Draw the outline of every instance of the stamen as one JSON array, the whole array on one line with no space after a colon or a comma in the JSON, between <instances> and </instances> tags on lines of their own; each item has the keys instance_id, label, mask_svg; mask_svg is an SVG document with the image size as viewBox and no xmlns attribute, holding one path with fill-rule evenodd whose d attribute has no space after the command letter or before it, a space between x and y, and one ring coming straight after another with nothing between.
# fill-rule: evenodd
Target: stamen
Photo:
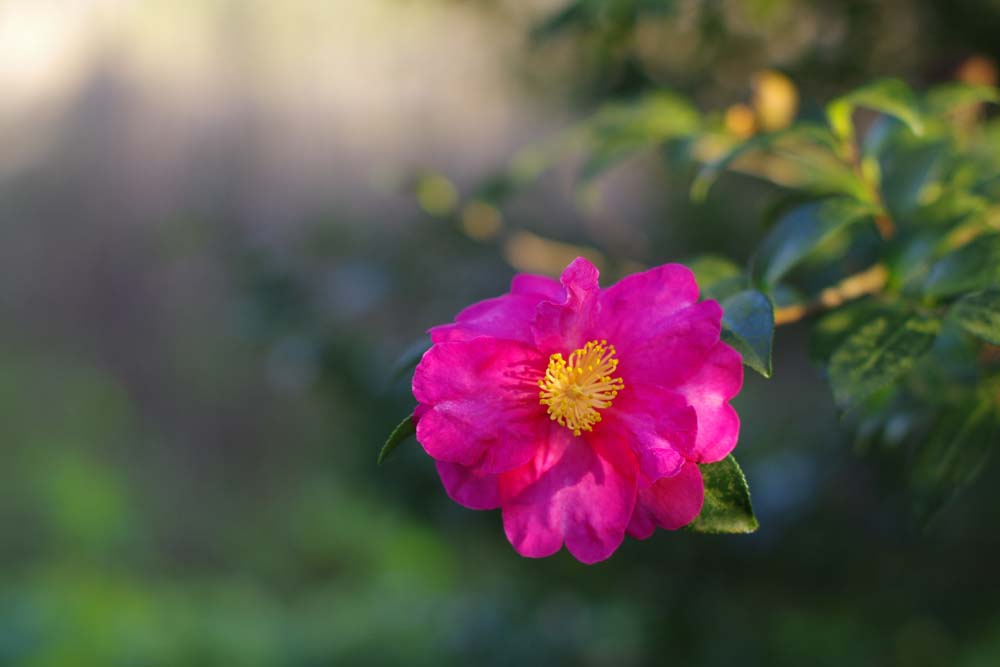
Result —
<instances>
[{"instance_id":1,"label":"stamen","mask_svg":"<svg viewBox=\"0 0 1000 667\"><path fill-rule=\"evenodd\" d=\"M539 394L540 404L546 405L551 419L570 429L578 436L584 431L593 431L593 425L601 421L600 410L611 406L613 400L624 387L623 380L613 377L618 365L615 348L604 340L594 340L571 353L567 361L561 353L552 354L544 377L538 383L541 390Z\"/></svg>"}]
</instances>

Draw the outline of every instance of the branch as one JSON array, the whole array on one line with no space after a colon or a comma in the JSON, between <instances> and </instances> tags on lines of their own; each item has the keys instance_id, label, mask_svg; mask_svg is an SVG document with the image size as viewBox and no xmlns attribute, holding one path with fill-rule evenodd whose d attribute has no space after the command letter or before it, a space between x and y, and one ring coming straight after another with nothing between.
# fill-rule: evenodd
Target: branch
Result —
<instances>
[{"instance_id":1,"label":"branch","mask_svg":"<svg viewBox=\"0 0 1000 667\"><path fill-rule=\"evenodd\" d=\"M876 264L868 269L850 276L833 286L825 289L812 302L782 307L775 310L774 317L775 327L796 322L810 315L835 308L848 301L880 292L888 282L889 272L883 264Z\"/></svg>"}]
</instances>

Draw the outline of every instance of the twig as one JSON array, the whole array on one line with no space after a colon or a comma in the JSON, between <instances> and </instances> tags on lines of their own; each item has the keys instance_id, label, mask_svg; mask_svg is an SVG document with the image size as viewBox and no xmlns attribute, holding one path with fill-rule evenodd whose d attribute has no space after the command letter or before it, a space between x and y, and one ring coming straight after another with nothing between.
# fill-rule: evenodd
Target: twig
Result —
<instances>
[{"instance_id":1,"label":"twig","mask_svg":"<svg viewBox=\"0 0 1000 667\"><path fill-rule=\"evenodd\" d=\"M808 303L782 307L775 310L774 317L775 327L796 322L810 315L835 308L846 302L863 296L880 292L888 282L889 272L883 264L876 264L868 269L850 276L833 286L824 289L815 299Z\"/></svg>"}]
</instances>

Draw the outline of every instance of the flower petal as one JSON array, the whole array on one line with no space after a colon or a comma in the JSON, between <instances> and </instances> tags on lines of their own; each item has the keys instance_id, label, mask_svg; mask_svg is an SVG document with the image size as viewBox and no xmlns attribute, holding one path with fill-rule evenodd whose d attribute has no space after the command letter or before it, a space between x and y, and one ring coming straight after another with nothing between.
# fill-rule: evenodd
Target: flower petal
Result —
<instances>
[{"instance_id":1,"label":"flower petal","mask_svg":"<svg viewBox=\"0 0 1000 667\"><path fill-rule=\"evenodd\" d=\"M495 509L501 506L498 483L498 475L481 473L459 464L437 461L436 465L438 473L447 493L452 500L470 509L479 510Z\"/></svg>"},{"instance_id":2,"label":"flower petal","mask_svg":"<svg viewBox=\"0 0 1000 667\"><path fill-rule=\"evenodd\" d=\"M531 295L540 297L546 300L558 303L564 302L567 298L566 290L558 281L546 276L530 274L518 274L513 277L510 290L511 294Z\"/></svg>"},{"instance_id":3,"label":"flower petal","mask_svg":"<svg viewBox=\"0 0 1000 667\"><path fill-rule=\"evenodd\" d=\"M486 335L496 338L521 341L527 343L533 342L531 324L535 316L536 308L541 299L538 295L516 294L509 294L498 297L484 300L467 307L456 316L454 323L436 326L428 330L433 343L460 340L469 340L475 337Z\"/></svg>"},{"instance_id":4,"label":"flower petal","mask_svg":"<svg viewBox=\"0 0 1000 667\"><path fill-rule=\"evenodd\" d=\"M738 393L742 386L744 371L740 354L721 340L710 351L704 363L695 375L678 388L697 413L697 437L692 448L684 451L685 457L703 463L715 462L723 459L730 453L737 443L740 425L739 416L727 401Z\"/></svg>"},{"instance_id":5,"label":"flower petal","mask_svg":"<svg viewBox=\"0 0 1000 667\"><path fill-rule=\"evenodd\" d=\"M636 495L636 481L634 476L625 474L590 448L582 438L576 437L566 428L552 424L548 437L539 445L536 457L524 466L499 476L505 533L518 553L528 557L543 557L555 553L564 543L571 554L581 562L592 563L608 558L623 540L625 528L633 511Z\"/></svg>"},{"instance_id":6,"label":"flower petal","mask_svg":"<svg viewBox=\"0 0 1000 667\"><path fill-rule=\"evenodd\" d=\"M466 340L483 335L531 343L534 339L531 328L538 304L543 301L566 302L566 289L557 281L548 277L529 274L518 274L512 279L510 293L473 304L461 311L452 323L433 327L429 331L433 343L448 341Z\"/></svg>"},{"instance_id":7,"label":"flower petal","mask_svg":"<svg viewBox=\"0 0 1000 667\"><path fill-rule=\"evenodd\" d=\"M655 384L670 388L679 386L698 372L710 351L720 338L722 309L715 301L704 301L676 311L659 323L656 330L647 331L645 337L633 338L630 345L620 345L612 338L607 339L616 345L620 362L618 370L626 385L641 383Z\"/></svg>"},{"instance_id":8,"label":"flower petal","mask_svg":"<svg viewBox=\"0 0 1000 667\"><path fill-rule=\"evenodd\" d=\"M560 302L543 301L538 305L532 327L535 344L543 351L568 353L587 342L586 334L593 330L593 323L597 313L600 290L598 283L599 272L594 265L582 257L577 257L563 272L560 281L565 290L565 299Z\"/></svg>"},{"instance_id":9,"label":"flower petal","mask_svg":"<svg viewBox=\"0 0 1000 667\"><path fill-rule=\"evenodd\" d=\"M626 277L600 294L601 318L606 328L606 338L622 348L629 346L633 341L641 341L653 333L659 331L671 315L698 302L698 287L691 269L679 264L666 264Z\"/></svg>"},{"instance_id":10,"label":"flower petal","mask_svg":"<svg viewBox=\"0 0 1000 667\"><path fill-rule=\"evenodd\" d=\"M474 467L481 473L498 473L520 466L531 459L537 442L548 429L549 420L538 398L537 379L543 374L546 362L532 347L517 342L485 337L468 340L437 343L427 351L415 370L412 387L415 398L426 407L417 424L417 438L429 455L438 460Z\"/></svg>"},{"instance_id":11,"label":"flower petal","mask_svg":"<svg viewBox=\"0 0 1000 667\"><path fill-rule=\"evenodd\" d=\"M682 394L656 385L637 383L625 387L616 398L612 407L605 412L603 421L595 427L589 439L616 440L628 443L639 462L644 486L659 479L676 475L684 464L685 458L682 452L693 450L697 432L697 415Z\"/></svg>"},{"instance_id":12,"label":"flower petal","mask_svg":"<svg viewBox=\"0 0 1000 667\"><path fill-rule=\"evenodd\" d=\"M687 462L678 474L673 477L661 479L649 487L639 491L635 509L628 526L628 534L638 539L643 540L651 536L656 527L672 530L676 530L688 524L696 518L700 512L704 501L704 486L700 471L695 463Z\"/></svg>"}]
</instances>

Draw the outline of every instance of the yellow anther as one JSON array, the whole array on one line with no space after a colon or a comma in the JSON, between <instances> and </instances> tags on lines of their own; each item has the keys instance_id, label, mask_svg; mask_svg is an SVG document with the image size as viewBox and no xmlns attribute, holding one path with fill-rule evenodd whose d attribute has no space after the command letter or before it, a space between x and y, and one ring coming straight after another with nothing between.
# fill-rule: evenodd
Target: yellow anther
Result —
<instances>
[{"instance_id":1,"label":"yellow anther","mask_svg":"<svg viewBox=\"0 0 1000 667\"><path fill-rule=\"evenodd\" d=\"M552 354L545 375L538 383L540 388L539 399L541 404L548 406L548 413L552 420L570 429L578 436L584 431L591 431L594 425L602 420L598 410L610 407L613 400L624 387L622 379L612 376L618 366L614 346L607 346L607 340L593 340L570 354L568 360L559 353Z\"/></svg>"}]
</instances>

